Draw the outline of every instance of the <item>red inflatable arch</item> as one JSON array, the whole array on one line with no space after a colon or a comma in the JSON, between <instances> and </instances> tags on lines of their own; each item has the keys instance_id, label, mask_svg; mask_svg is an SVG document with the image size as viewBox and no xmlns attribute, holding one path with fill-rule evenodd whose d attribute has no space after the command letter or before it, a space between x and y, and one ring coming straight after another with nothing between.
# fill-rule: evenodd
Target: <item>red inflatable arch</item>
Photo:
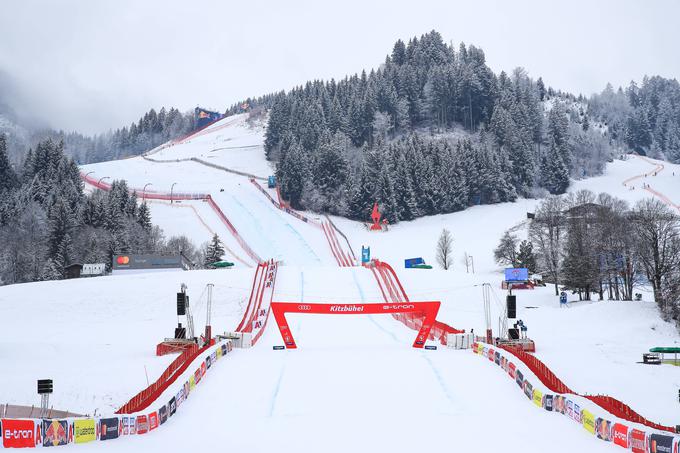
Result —
<instances>
[{"instance_id":1,"label":"red inflatable arch","mask_svg":"<svg viewBox=\"0 0 680 453\"><path fill-rule=\"evenodd\" d=\"M297 346L293 337L285 316L286 313L323 314L342 315L382 314L405 313L415 313L422 317L422 325L413 344L413 348L423 348L436 318L440 305L440 301L431 301L429 302L370 303L354 304L300 303L288 302L272 302L271 307L285 345L289 349L295 349Z\"/></svg>"}]
</instances>

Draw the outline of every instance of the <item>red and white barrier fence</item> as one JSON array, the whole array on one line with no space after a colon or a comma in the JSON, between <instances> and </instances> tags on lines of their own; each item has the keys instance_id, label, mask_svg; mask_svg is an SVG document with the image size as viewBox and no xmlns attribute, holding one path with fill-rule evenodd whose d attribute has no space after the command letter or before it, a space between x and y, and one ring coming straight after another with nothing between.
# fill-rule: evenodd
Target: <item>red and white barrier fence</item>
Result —
<instances>
[{"instance_id":1,"label":"red and white barrier fence","mask_svg":"<svg viewBox=\"0 0 680 453\"><path fill-rule=\"evenodd\" d=\"M395 271L389 264L374 259L367 267L371 270L381 291L382 296L386 302L409 302L409 299ZM447 339L449 334L453 334L464 333L465 331L454 328L442 322L435 320L434 324L429 334L429 339L438 341L443 345L447 345ZM423 317L417 315L393 314L394 318L413 330L419 330L423 323Z\"/></svg>"},{"instance_id":2,"label":"red and white barrier fence","mask_svg":"<svg viewBox=\"0 0 680 453\"><path fill-rule=\"evenodd\" d=\"M278 262L271 260L270 261L259 264L256 269L247 306L243 316L235 331L236 332L250 335L250 346L255 345L263 333L267 323L274 292L277 272L278 270Z\"/></svg>"},{"instance_id":3,"label":"red and white barrier fence","mask_svg":"<svg viewBox=\"0 0 680 453\"><path fill-rule=\"evenodd\" d=\"M202 200L208 203L208 204L227 228L239 245L256 264L263 261L252 248L245 242L232 223L213 199L210 194L202 193L164 193L144 191L132 188L128 192L143 193L143 199L162 200L168 200L172 201L179 200ZM81 173L81 179L91 185L102 190L108 191L111 189L111 185Z\"/></svg>"},{"instance_id":4,"label":"red and white barrier fence","mask_svg":"<svg viewBox=\"0 0 680 453\"><path fill-rule=\"evenodd\" d=\"M154 430L168 422L195 389L197 385L205 379L207 373L217 361L231 352L233 348L231 340L223 340L215 345L205 348L190 361L182 372L178 374L175 368L176 381L162 392L142 410L130 414L120 413L109 416L50 419L13 419L5 418L0 420L2 443L3 448L27 448L64 446L117 439L125 436L142 435Z\"/></svg>"},{"instance_id":5,"label":"red and white barrier fence","mask_svg":"<svg viewBox=\"0 0 680 453\"><path fill-rule=\"evenodd\" d=\"M648 430L649 426L637 420L629 420L587 396L576 394L570 391L558 392L549 388L541 388L541 384L545 385L541 376L535 370L542 371L533 363L530 367L515 354L515 350L496 349L491 345L477 342L472 345L472 352L494 363L504 370L507 374L536 406L547 411L563 415L582 425L587 432L603 441L609 442L637 453L658 453L662 452L677 453L680 446L680 438L668 434L669 430L662 426L661 432ZM562 390L569 390L563 383ZM660 429L658 425L652 429Z\"/></svg>"},{"instance_id":6,"label":"red and white barrier fence","mask_svg":"<svg viewBox=\"0 0 680 453\"><path fill-rule=\"evenodd\" d=\"M569 394L579 395L590 400L602 408L622 419L662 431L675 432L675 427L667 426L650 421L636 412L626 404L610 396L598 395L579 394L571 389L561 380L541 361L535 356L520 349L506 346L499 346L499 348L504 350L513 355L527 366L548 389L554 392Z\"/></svg>"}]
</instances>

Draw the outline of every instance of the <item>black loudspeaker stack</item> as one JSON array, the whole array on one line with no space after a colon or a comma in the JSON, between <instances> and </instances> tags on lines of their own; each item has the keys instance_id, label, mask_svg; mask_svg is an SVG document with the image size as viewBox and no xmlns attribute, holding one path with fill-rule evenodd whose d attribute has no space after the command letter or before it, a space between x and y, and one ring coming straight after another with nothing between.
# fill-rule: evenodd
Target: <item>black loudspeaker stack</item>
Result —
<instances>
[{"instance_id":1,"label":"black loudspeaker stack","mask_svg":"<svg viewBox=\"0 0 680 453\"><path fill-rule=\"evenodd\" d=\"M178 292L180 293L177 293L177 314L178 316L182 316L186 314L186 299L185 301L186 294L182 292Z\"/></svg>"},{"instance_id":2,"label":"black loudspeaker stack","mask_svg":"<svg viewBox=\"0 0 680 453\"><path fill-rule=\"evenodd\" d=\"M514 295L508 295L506 299L507 305L507 315L508 319L515 319L516 317L516 296Z\"/></svg>"}]
</instances>

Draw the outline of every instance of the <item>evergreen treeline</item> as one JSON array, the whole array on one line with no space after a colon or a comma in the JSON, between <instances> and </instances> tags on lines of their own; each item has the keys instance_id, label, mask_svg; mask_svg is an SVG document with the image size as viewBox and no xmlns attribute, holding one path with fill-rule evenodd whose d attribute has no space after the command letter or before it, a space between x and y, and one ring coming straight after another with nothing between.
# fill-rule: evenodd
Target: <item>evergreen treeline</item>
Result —
<instances>
[{"instance_id":1,"label":"evergreen treeline","mask_svg":"<svg viewBox=\"0 0 680 453\"><path fill-rule=\"evenodd\" d=\"M572 114L563 103L555 99L548 114L544 102L551 93L540 79L533 81L520 69L496 76L486 64L483 50L462 44L457 50L445 43L435 31L407 42L398 41L379 69L338 80L309 82L286 93L272 95L262 102L272 104L264 147L268 158L278 161L277 172L283 196L295 207L329 212L365 220L375 200L391 222L421 215L450 212L475 204L512 200L519 195L531 195L539 187L557 195L566 191L570 175L581 176L598 173L612 153L602 134L571 119ZM592 146L602 151L590 154Z\"/></svg>"},{"instance_id":2,"label":"evergreen treeline","mask_svg":"<svg viewBox=\"0 0 680 453\"><path fill-rule=\"evenodd\" d=\"M28 148L34 148L39 143L49 139L55 143L64 142L64 153L75 160L79 164L85 164L118 159L140 154L170 140L191 132L195 127L195 120L193 112L183 113L173 107L168 110L163 107L157 112L154 108L146 113L136 122L131 123L129 127L124 127L94 136L88 136L75 132L68 132L45 129L32 132L28 138L12 137L10 155L17 161L22 161Z\"/></svg>"},{"instance_id":3,"label":"evergreen treeline","mask_svg":"<svg viewBox=\"0 0 680 453\"><path fill-rule=\"evenodd\" d=\"M663 158L675 163L680 163L680 84L676 79L671 80L656 76L644 78L641 87L634 82L625 90L619 88L616 92L609 83L603 92L591 98L589 105L592 115L606 123L613 140L628 146L631 150L654 157Z\"/></svg>"},{"instance_id":4,"label":"evergreen treeline","mask_svg":"<svg viewBox=\"0 0 680 453\"><path fill-rule=\"evenodd\" d=\"M0 133L0 284L64 278L64 267L73 263L111 263L112 256L117 253L165 252L176 253L181 250L195 253L187 238L172 238L166 243L159 228L152 225L147 204L138 202L137 197L130 193L124 181L114 181L109 192L96 191L89 195L85 195L77 166L71 158L64 155L64 143L47 140L38 144L34 150L30 150L20 171L16 172L9 163L5 136Z\"/></svg>"}]
</instances>

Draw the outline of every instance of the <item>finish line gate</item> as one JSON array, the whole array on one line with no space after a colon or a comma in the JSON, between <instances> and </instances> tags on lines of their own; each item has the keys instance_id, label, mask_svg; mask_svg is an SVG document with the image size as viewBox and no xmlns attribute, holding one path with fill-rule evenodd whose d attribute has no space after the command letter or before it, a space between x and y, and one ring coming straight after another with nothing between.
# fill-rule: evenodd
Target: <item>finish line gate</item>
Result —
<instances>
[{"instance_id":1,"label":"finish line gate","mask_svg":"<svg viewBox=\"0 0 680 453\"><path fill-rule=\"evenodd\" d=\"M270 306L279 329L286 348L291 349L297 348L295 341L286 319L285 313L346 315L392 314L411 313L422 316L422 324L413 345L414 348L423 348L433 326L440 307L440 301L430 301L428 302L372 303L350 304L303 304L291 302L272 302Z\"/></svg>"}]
</instances>

